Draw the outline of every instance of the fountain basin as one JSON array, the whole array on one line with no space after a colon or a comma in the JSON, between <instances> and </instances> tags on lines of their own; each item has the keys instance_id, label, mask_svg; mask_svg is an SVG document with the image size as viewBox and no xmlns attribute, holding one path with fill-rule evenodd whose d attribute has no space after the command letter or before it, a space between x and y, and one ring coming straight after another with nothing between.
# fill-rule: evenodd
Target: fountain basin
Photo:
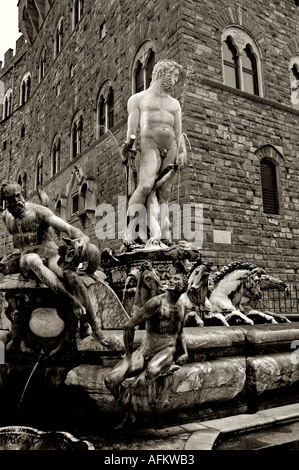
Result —
<instances>
[{"instance_id":1,"label":"fountain basin","mask_svg":"<svg viewBox=\"0 0 299 470\"><path fill-rule=\"evenodd\" d=\"M8 426L0 428L0 450L94 450L94 446L87 441L80 440L76 438L69 433L65 432L51 431L42 431L31 427L21 426Z\"/></svg>"}]
</instances>

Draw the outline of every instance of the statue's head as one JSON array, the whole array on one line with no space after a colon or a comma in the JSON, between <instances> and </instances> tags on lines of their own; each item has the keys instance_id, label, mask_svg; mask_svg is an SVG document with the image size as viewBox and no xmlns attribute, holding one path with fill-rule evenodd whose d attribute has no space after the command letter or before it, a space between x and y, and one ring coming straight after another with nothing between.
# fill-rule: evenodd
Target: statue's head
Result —
<instances>
[{"instance_id":1,"label":"statue's head","mask_svg":"<svg viewBox=\"0 0 299 470\"><path fill-rule=\"evenodd\" d=\"M166 91L171 91L173 87L178 80L180 75L184 68L173 60L167 59L162 59L156 63L153 69L152 76L152 80L153 82L162 77L164 78L164 87Z\"/></svg>"},{"instance_id":2,"label":"statue's head","mask_svg":"<svg viewBox=\"0 0 299 470\"><path fill-rule=\"evenodd\" d=\"M172 291L174 291L180 294L187 290L188 284L188 278L186 274L182 272L178 272L174 274L171 277L168 282L167 290Z\"/></svg>"},{"instance_id":3,"label":"statue's head","mask_svg":"<svg viewBox=\"0 0 299 470\"><path fill-rule=\"evenodd\" d=\"M9 212L16 218L23 218L25 211L25 200L23 196L22 189L20 185L16 183L9 182L7 183L3 183L1 187L1 193L2 197L6 202L6 207Z\"/></svg>"}]
</instances>

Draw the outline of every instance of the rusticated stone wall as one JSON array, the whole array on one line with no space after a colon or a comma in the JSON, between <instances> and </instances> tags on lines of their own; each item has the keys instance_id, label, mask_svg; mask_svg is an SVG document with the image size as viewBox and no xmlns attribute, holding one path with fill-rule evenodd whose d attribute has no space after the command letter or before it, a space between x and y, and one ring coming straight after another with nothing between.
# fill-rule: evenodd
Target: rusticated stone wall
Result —
<instances>
[{"instance_id":1,"label":"rusticated stone wall","mask_svg":"<svg viewBox=\"0 0 299 470\"><path fill-rule=\"evenodd\" d=\"M96 204L109 203L117 209L118 195L126 195L125 170L118 150L125 138L127 113L126 104L131 92L131 66L138 47L148 38L156 45L156 59L170 57L192 70L190 77L174 91L183 110L183 129L189 140L189 165L180 174L173 187L172 202L203 204L203 256L213 261L215 270L234 260L250 261L291 283L298 283L298 250L299 172L297 159L299 154L298 112L292 108L290 97L289 61L299 50L296 27L299 19L299 10L293 0L271 2L243 0L161 1L111 1L85 0L83 17L72 31L72 0L61 2L55 0L51 7L33 44L25 44L21 41L13 59L8 55L0 74L6 89L13 87L13 115L0 123L0 180L27 172L27 196L35 200L34 183L35 161L40 152L44 157L44 184L53 209L60 197L66 193L75 165L81 168L94 181L93 192ZM221 46L221 33L227 26L240 26L255 40L261 56L263 97L257 97L223 85ZM263 212L259 163L263 152L274 152L278 168L280 214L271 216ZM98 138L96 126L96 105L99 89L106 79L110 79L115 92L115 108L113 137L108 134ZM70 159L71 120L79 108L84 116L83 153L74 160ZM119 239L97 240L95 230L98 217L92 212L85 218L67 219L81 227L103 248L109 246L117 250L121 243ZM50 156L53 139L58 131L61 137L61 171L51 178ZM27 70L31 73L31 99L20 107L20 82ZM54 50L55 30L60 17L63 17L63 48L56 58ZM39 59L44 46L46 50L45 78L39 83ZM11 248L11 242L1 224L0 237L2 252ZM107 33L101 40L100 27L106 21ZM56 96L57 83L60 82L60 95ZM25 136L21 137L21 127L25 127Z\"/></svg>"}]
</instances>

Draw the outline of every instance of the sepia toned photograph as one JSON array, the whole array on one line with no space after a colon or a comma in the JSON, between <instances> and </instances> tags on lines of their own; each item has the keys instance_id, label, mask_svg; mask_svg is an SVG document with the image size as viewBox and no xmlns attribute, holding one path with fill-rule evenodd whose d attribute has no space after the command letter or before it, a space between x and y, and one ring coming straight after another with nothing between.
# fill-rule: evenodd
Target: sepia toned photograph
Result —
<instances>
[{"instance_id":1,"label":"sepia toned photograph","mask_svg":"<svg viewBox=\"0 0 299 470\"><path fill-rule=\"evenodd\" d=\"M222 451L299 451L299 0L0 0L0 451L69 451L76 456L96 456L97 465L140 467L147 465L200 465L204 450L217 459Z\"/></svg>"}]
</instances>

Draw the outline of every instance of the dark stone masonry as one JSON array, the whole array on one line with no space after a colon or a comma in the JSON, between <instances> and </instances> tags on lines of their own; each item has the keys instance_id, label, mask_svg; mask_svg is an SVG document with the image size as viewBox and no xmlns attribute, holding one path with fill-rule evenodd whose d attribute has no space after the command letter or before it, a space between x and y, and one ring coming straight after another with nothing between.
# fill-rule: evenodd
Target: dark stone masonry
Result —
<instances>
[{"instance_id":1,"label":"dark stone masonry","mask_svg":"<svg viewBox=\"0 0 299 470\"><path fill-rule=\"evenodd\" d=\"M250 261L291 284L298 284L299 139L298 112L291 99L291 68L299 62L299 43L297 36L299 9L293 0L265 2L261 0L169 1L79 1L19 0L19 25L23 34L17 42L15 55L11 49L6 54L0 73L6 98L12 89L12 105L8 113L3 101L0 117L0 184L9 177L19 180L26 191L26 198L37 201L36 183L41 181L50 199L49 206L67 220L84 230L101 249L108 247L118 250L121 244L117 228L118 216L125 211L118 211L118 196L126 196L126 174L120 153L126 134L127 100L136 89L134 79L139 64L147 65L150 49L154 55L154 61L167 57L175 60L188 71L187 77L175 88L175 97L179 99L183 112L183 130L187 137L189 165L179 173L173 189L171 203L203 203L203 258L214 262L214 271L235 260ZM243 54L243 80L238 87L226 85L222 49L227 28L234 29L232 35L236 46L248 42L256 69L258 93L246 92L245 61ZM261 179L261 163L263 159L274 163L277 189L277 213L265 212ZM115 239L100 240L96 236L96 226L101 217L95 208L104 203L115 206ZM12 249L10 237L6 234L4 224L0 224L0 255ZM114 100L103 122L111 88ZM24 99L23 80L31 90ZM60 163L55 165L54 156L59 154ZM110 128L104 133L99 124ZM149 73L146 67L139 76ZM74 134L75 124L80 131Z\"/></svg>"}]
</instances>

